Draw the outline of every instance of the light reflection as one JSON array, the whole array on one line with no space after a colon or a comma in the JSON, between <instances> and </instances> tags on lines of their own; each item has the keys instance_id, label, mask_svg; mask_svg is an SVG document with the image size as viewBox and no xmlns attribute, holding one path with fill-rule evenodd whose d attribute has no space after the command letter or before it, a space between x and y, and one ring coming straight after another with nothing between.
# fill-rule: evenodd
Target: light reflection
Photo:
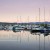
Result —
<instances>
[{"instance_id":1,"label":"light reflection","mask_svg":"<svg viewBox=\"0 0 50 50\"><path fill-rule=\"evenodd\" d=\"M44 37L44 35L42 34L38 35L34 35L27 31L22 32L24 31L21 32L17 32L15 33L11 31L7 32L8 31L0 31L0 41L16 41L17 45L18 43L18 48L20 45L20 48L29 48L35 50L43 50L47 49L45 50L50 49L49 47L50 45L50 35ZM29 35L29 41L28 38L28 33Z\"/></svg>"}]
</instances>

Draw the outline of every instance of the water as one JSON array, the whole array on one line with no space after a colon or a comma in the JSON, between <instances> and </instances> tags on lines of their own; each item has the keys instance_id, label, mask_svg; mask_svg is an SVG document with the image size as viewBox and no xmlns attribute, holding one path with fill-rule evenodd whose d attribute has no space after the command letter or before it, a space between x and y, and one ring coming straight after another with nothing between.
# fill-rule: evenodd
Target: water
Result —
<instances>
[{"instance_id":1,"label":"water","mask_svg":"<svg viewBox=\"0 0 50 50\"><path fill-rule=\"evenodd\" d=\"M0 50L50 50L50 35L44 37L44 35L42 33L39 37L39 35L34 35L27 31L23 31L14 33L15 32L9 31L0 31Z\"/></svg>"}]
</instances>

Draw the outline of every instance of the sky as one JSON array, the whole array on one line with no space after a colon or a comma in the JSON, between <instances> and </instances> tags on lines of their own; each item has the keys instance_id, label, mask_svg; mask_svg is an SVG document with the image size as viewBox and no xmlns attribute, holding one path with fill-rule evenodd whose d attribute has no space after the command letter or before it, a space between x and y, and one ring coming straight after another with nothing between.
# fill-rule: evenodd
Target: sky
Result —
<instances>
[{"instance_id":1,"label":"sky","mask_svg":"<svg viewBox=\"0 0 50 50\"><path fill-rule=\"evenodd\" d=\"M44 7L45 9L45 21L50 21L49 17L50 19L50 0L0 0L0 22L35 22L39 21L39 7L40 9L40 21L43 22L44 20ZM29 21L28 19L29 17ZM21 20L20 21L20 19L21 19Z\"/></svg>"}]
</instances>

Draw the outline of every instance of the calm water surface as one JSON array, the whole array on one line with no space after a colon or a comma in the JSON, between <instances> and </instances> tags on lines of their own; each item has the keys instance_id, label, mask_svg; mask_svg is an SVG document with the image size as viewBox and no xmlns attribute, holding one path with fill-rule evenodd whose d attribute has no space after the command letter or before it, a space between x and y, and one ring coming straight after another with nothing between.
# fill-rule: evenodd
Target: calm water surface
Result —
<instances>
[{"instance_id":1,"label":"calm water surface","mask_svg":"<svg viewBox=\"0 0 50 50\"><path fill-rule=\"evenodd\" d=\"M40 36L38 35L32 35L30 32L26 31L17 32L15 33L11 31L0 31L0 50L50 50L50 35L49 35L45 37L44 36L42 33Z\"/></svg>"}]
</instances>

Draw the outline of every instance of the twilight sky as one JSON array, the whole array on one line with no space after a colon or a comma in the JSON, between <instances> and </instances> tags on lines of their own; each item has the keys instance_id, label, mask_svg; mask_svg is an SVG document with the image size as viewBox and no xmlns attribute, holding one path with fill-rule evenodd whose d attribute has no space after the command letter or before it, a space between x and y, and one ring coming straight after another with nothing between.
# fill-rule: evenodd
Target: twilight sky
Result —
<instances>
[{"instance_id":1,"label":"twilight sky","mask_svg":"<svg viewBox=\"0 0 50 50\"><path fill-rule=\"evenodd\" d=\"M50 0L0 0L0 22L28 22L28 15L29 17L29 22L34 21L32 22L39 21L39 7L40 9L40 21L44 21L44 7L45 9L45 21L50 21L49 16L50 18ZM21 15L21 19L20 21L20 17Z\"/></svg>"}]
</instances>

